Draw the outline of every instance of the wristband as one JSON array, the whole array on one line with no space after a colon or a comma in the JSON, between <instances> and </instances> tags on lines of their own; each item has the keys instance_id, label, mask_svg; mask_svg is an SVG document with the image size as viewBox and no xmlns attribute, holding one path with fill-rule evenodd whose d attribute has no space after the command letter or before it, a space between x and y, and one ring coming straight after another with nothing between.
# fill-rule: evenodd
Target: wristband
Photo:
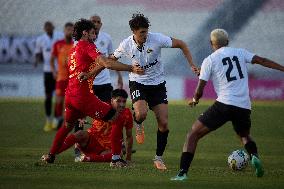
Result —
<instances>
[{"instance_id":1,"label":"wristband","mask_svg":"<svg viewBox=\"0 0 284 189\"><path fill-rule=\"evenodd\" d=\"M197 100L193 97L192 101L197 104L199 101Z\"/></svg>"}]
</instances>

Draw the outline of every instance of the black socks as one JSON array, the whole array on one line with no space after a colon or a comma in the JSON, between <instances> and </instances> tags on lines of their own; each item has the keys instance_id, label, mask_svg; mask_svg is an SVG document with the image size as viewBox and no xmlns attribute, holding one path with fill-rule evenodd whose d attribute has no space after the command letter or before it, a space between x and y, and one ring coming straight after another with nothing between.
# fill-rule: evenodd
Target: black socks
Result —
<instances>
[{"instance_id":1,"label":"black socks","mask_svg":"<svg viewBox=\"0 0 284 189\"><path fill-rule=\"evenodd\" d=\"M247 142L244 146L247 152L248 152L251 160L253 154L254 155L257 157L258 157L257 147L255 142L254 141L251 141Z\"/></svg>"},{"instance_id":2,"label":"black socks","mask_svg":"<svg viewBox=\"0 0 284 189\"><path fill-rule=\"evenodd\" d=\"M161 132L158 128L157 135L157 142L156 155L158 156L162 156L164 151L165 151L165 148L167 144L167 141L169 130L168 130L164 132Z\"/></svg>"},{"instance_id":3,"label":"black socks","mask_svg":"<svg viewBox=\"0 0 284 189\"><path fill-rule=\"evenodd\" d=\"M189 168L194 156L195 155L189 152L183 152L181 156L180 163L180 171L179 175L181 176L185 173L187 173Z\"/></svg>"}]
</instances>

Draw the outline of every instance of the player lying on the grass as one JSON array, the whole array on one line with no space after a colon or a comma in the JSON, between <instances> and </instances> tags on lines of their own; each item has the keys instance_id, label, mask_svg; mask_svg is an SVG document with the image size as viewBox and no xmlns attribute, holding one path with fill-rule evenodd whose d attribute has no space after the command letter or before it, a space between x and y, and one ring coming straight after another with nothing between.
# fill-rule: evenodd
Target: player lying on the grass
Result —
<instances>
[{"instance_id":1,"label":"player lying on the grass","mask_svg":"<svg viewBox=\"0 0 284 189\"><path fill-rule=\"evenodd\" d=\"M109 162L111 161L110 165L112 167L119 167L126 166L128 163L120 161L118 162L112 161L111 162L112 158L121 159L120 155L122 146L121 146L123 127L125 127L126 133L126 161L131 161L131 154L133 142L132 132L133 122L132 114L129 108L125 108L128 95L126 91L122 89L117 89L112 92L111 103L112 107L116 110L120 112L116 120L112 121L105 122L101 120L94 120L91 128L86 131L81 130L69 135L65 140L61 147L56 154L58 154L68 149L77 143L79 148L83 154L81 156L81 162ZM116 157L112 157L114 153Z\"/></svg>"},{"instance_id":2,"label":"player lying on the grass","mask_svg":"<svg viewBox=\"0 0 284 189\"><path fill-rule=\"evenodd\" d=\"M194 156L194 155L199 139L211 132L217 129L229 121L231 121L234 129L244 146L250 156L252 165L254 168L257 177L262 177L264 173L261 162L258 155L257 146L250 134L251 122L250 113L251 115L251 103L249 95L247 63L258 64L270 68L284 71L284 67L270 60L258 56L243 49L228 47L229 40L227 32L222 29L216 29L211 32L210 38L211 40L211 45L214 52L203 60L198 84L193 99L188 104L193 107L198 104L199 100L202 96L204 88L208 80L212 79L217 96L216 102L203 113L199 117L193 124L191 130L187 133L186 140L183 147L183 152L180 161L180 170L177 176L172 178L172 180L183 180L187 179L187 173Z\"/></svg>"},{"instance_id":3,"label":"player lying on the grass","mask_svg":"<svg viewBox=\"0 0 284 189\"><path fill-rule=\"evenodd\" d=\"M52 145L48 154L43 156L43 161L49 163L53 163L56 155L61 147L67 135L74 127L77 123L77 120L88 116L94 119L107 121L110 120L115 120L119 113L113 109L111 105L101 101L93 93L92 87L94 76L105 68L121 71L127 71L139 74L144 74L144 69L143 69L136 65L129 65L123 64L117 61L114 61L103 56L97 49L93 41L95 37L95 27L91 21L84 19L82 19L75 23L73 35L75 39L78 43L72 48L68 61L69 77L68 86L65 95L65 119L64 124L57 132ZM120 161L120 159L116 160L114 157L114 161Z\"/></svg>"}]
</instances>

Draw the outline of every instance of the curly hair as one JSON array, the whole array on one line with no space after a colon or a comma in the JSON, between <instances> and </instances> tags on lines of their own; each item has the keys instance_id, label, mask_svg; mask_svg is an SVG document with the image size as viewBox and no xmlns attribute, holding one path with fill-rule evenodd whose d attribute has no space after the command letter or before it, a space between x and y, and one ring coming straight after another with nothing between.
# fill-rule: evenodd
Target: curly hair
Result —
<instances>
[{"instance_id":1,"label":"curly hair","mask_svg":"<svg viewBox=\"0 0 284 189\"><path fill-rule=\"evenodd\" d=\"M74 29L73 36L76 41L80 40L83 34L83 32L84 30L89 31L93 28L95 28L94 24L89 20L81 18L81 19L74 24Z\"/></svg>"},{"instance_id":2,"label":"curly hair","mask_svg":"<svg viewBox=\"0 0 284 189\"><path fill-rule=\"evenodd\" d=\"M137 30L140 28L149 28L150 24L150 23L147 17L146 18L143 14L139 13L134 14L132 15L132 19L129 21L129 25L132 31Z\"/></svg>"}]
</instances>

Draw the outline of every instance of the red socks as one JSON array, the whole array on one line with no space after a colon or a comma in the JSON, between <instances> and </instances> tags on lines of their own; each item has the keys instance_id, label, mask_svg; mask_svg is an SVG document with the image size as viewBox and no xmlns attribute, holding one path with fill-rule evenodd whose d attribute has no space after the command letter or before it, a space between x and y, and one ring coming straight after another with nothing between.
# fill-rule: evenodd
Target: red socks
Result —
<instances>
[{"instance_id":1,"label":"red socks","mask_svg":"<svg viewBox=\"0 0 284 189\"><path fill-rule=\"evenodd\" d=\"M76 138L74 134L70 134L65 140L61 146L61 148L57 151L57 155L58 154L68 149L72 146L77 142Z\"/></svg>"},{"instance_id":2,"label":"red socks","mask_svg":"<svg viewBox=\"0 0 284 189\"><path fill-rule=\"evenodd\" d=\"M122 129L124 129L117 124L112 124L111 137L111 144L112 154L115 155L119 155L121 154L122 146Z\"/></svg>"},{"instance_id":3,"label":"red socks","mask_svg":"<svg viewBox=\"0 0 284 189\"><path fill-rule=\"evenodd\" d=\"M60 128L57 132L53 141L53 143L50 149L50 154L54 154L53 155L57 154L63 143L65 139L68 134L73 128L74 127L66 127L66 123L64 122L63 126L61 127Z\"/></svg>"}]
</instances>

